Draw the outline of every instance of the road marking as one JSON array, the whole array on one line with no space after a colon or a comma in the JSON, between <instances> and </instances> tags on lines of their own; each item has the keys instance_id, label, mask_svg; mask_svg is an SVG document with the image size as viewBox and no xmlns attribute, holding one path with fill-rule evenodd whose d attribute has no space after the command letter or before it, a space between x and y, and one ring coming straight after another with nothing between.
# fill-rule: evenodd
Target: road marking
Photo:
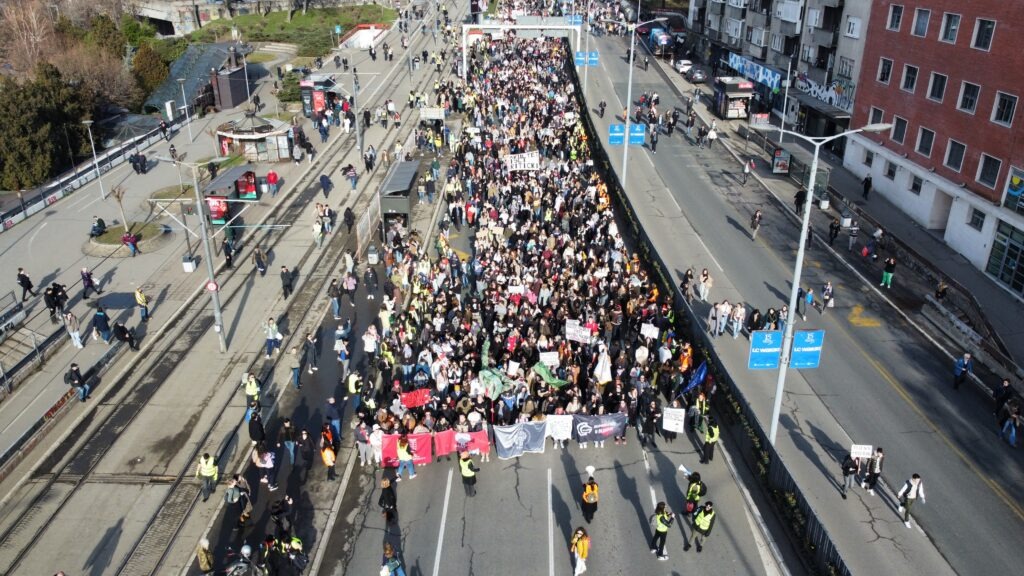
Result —
<instances>
[{"instance_id":1,"label":"road marking","mask_svg":"<svg viewBox=\"0 0 1024 576\"><path fill-rule=\"evenodd\" d=\"M29 249L31 252L31 246L34 241L36 237L49 222L44 221L33 233L30 237L29 242Z\"/></svg>"},{"instance_id":2,"label":"road marking","mask_svg":"<svg viewBox=\"0 0 1024 576\"><path fill-rule=\"evenodd\" d=\"M548 527L549 547L549 576L555 576L554 546L554 529L553 506L553 496L552 473L549 467L547 471L548 499L549 517Z\"/></svg>"},{"instance_id":3,"label":"road marking","mask_svg":"<svg viewBox=\"0 0 1024 576\"><path fill-rule=\"evenodd\" d=\"M949 449L961 459L971 471L975 473L1020 519L1024 520L1024 509L1008 495L1000 485L988 476L970 460L964 452L951 441L948 437L925 413L913 400L905 388L876 360L869 355L858 342L857 346L865 357L891 386L907 403L922 420L927 424Z\"/></svg>"},{"instance_id":4,"label":"road marking","mask_svg":"<svg viewBox=\"0 0 1024 576\"><path fill-rule=\"evenodd\" d=\"M724 273L724 269L715 258L709 248L704 242L701 237L699 233L694 230L694 234L697 239L706 251L707 251L708 255L719 270L719 271Z\"/></svg>"},{"instance_id":5,"label":"road marking","mask_svg":"<svg viewBox=\"0 0 1024 576\"><path fill-rule=\"evenodd\" d=\"M674 195L668 187L665 188L665 189L669 196L669 197L674 205L676 206L677 210L681 213L683 212L678 202L675 198Z\"/></svg>"},{"instance_id":6,"label":"road marking","mask_svg":"<svg viewBox=\"0 0 1024 576\"><path fill-rule=\"evenodd\" d=\"M851 325L859 327L878 327L882 324L878 319L863 315L864 311L864 307L859 304L853 306L853 307L847 318Z\"/></svg>"},{"instance_id":7,"label":"road marking","mask_svg":"<svg viewBox=\"0 0 1024 576\"><path fill-rule=\"evenodd\" d=\"M651 500L651 504L652 508L656 508L657 504L656 492L653 486L649 486Z\"/></svg>"},{"instance_id":8,"label":"road marking","mask_svg":"<svg viewBox=\"0 0 1024 576\"><path fill-rule=\"evenodd\" d=\"M444 534L451 489L453 474L453 468L449 468L448 473L447 484L443 507L443 511L439 530L438 541L433 570L433 575L438 576L439 572L442 552Z\"/></svg>"}]
</instances>

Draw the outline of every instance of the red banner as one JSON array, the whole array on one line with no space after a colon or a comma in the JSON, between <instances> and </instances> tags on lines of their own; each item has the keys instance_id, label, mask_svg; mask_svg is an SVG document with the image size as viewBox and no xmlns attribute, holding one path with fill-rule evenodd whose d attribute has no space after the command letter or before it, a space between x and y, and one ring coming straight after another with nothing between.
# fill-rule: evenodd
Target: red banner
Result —
<instances>
[{"instance_id":1,"label":"red banner","mask_svg":"<svg viewBox=\"0 0 1024 576\"><path fill-rule=\"evenodd\" d=\"M449 430L437 433L434 436L434 452L437 457L448 455L455 451L456 447L455 434L454 430Z\"/></svg>"},{"instance_id":2,"label":"red banner","mask_svg":"<svg viewBox=\"0 0 1024 576\"><path fill-rule=\"evenodd\" d=\"M488 453L490 449L490 445L488 435L486 431L478 431L480 432L462 433L455 433L455 449L458 451L468 451L472 453Z\"/></svg>"},{"instance_id":3,"label":"red banner","mask_svg":"<svg viewBox=\"0 0 1024 576\"><path fill-rule=\"evenodd\" d=\"M425 388L406 393L402 393L400 396L402 404L407 408L415 408L425 405L430 402L431 394L431 388Z\"/></svg>"},{"instance_id":4,"label":"red banner","mask_svg":"<svg viewBox=\"0 0 1024 576\"><path fill-rule=\"evenodd\" d=\"M407 436L409 443L409 447L413 457L414 464L418 466L431 463L432 457L432 449L431 434L427 433L423 434L412 434ZM384 466L389 467L398 467L397 448L397 444L401 436L396 434L390 434L383 437L382 449Z\"/></svg>"}]
</instances>

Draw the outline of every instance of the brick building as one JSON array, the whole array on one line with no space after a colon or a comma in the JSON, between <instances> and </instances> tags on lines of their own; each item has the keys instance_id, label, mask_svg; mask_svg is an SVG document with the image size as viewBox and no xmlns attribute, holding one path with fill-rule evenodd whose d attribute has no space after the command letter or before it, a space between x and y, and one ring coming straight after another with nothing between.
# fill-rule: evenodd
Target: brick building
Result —
<instances>
[{"instance_id":1,"label":"brick building","mask_svg":"<svg viewBox=\"0 0 1024 576\"><path fill-rule=\"evenodd\" d=\"M1024 51L1018 42L1024 27L1024 2L1017 0L874 0L870 16L851 127L884 121L894 125L888 134L857 135L849 140L844 159L845 166L859 176L872 175L874 193L883 195L925 228L943 237L945 242L1012 292L1024 296L1024 132L1020 98L1024 96Z\"/></svg>"}]
</instances>

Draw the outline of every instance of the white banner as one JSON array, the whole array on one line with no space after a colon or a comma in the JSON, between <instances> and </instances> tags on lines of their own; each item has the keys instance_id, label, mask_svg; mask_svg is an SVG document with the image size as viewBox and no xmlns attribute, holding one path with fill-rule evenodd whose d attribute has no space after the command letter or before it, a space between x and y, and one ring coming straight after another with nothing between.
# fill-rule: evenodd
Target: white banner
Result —
<instances>
[{"instance_id":1,"label":"white banner","mask_svg":"<svg viewBox=\"0 0 1024 576\"><path fill-rule=\"evenodd\" d=\"M520 363L515 361L510 360L508 363L507 371L506 373L510 376L516 376L520 367Z\"/></svg>"},{"instance_id":2,"label":"white banner","mask_svg":"<svg viewBox=\"0 0 1024 576\"><path fill-rule=\"evenodd\" d=\"M659 335L659 329L654 325L650 323L644 323L641 327L641 335L645 337L653 339L657 339Z\"/></svg>"},{"instance_id":3,"label":"white banner","mask_svg":"<svg viewBox=\"0 0 1024 576\"><path fill-rule=\"evenodd\" d=\"M554 367L560 365L559 354L557 351L550 351L548 352L541 352L539 356L540 362L550 367Z\"/></svg>"},{"instance_id":4,"label":"white banner","mask_svg":"<svg viewBox=\"0 0 1024 576\"><path fill-rule=\"evenodd\" d=\"M445 112L444 108L438 107L425 107L420 109L420 120L445 120Z\"/></svg>"},{"instance_id":5,"label":"white banner","mask_svg":"<svg viewBox=\"0 0 1024 576\"><path fill-rule=\"evenodd\" d=\"M578 320L568 319L565 325L565 335L567 340L574 341L586 344L590 342L590 330L584 326L581 326Z\"/></svg>"},{"instance_id":6,"label":"white banner","mask_svg":"<svg viewBox=\"0 0 1024 576\"><path fill-rule=\"evenodd\" d=\"M547 425L546 436L553 438L555 440L567 440L571 438L573 429L573 415L548 415L545 420Z\"/></svg>"},{"instance_id":7,"label":"white banner","mask_svg":"<svg viewBox=\"0 0 1024 576\"><path fill-rule=\"evenodd\" d=\"M509 172L518 171L535 171L540 170L540 159L538 150L519 154L510 154L505 157L506 166Z\"/></svg>"},{"instance_id":8,"label":"white banner","mask_svg":"<svg viewBox=\"0 0 1024 576\"><path fill-rule=\"evenodd\" d=\"M663 412L663 430L681 433L685 433L686 414L686 410L681 408L665 408Z\"/></svg>"},{"instance_id":9,"label":"white banner","mask_svg":"<svg viewBox=\"0 0 1024 576\"><path fill-rule=\"evenodd\" d=\"M864 445L852 444L850 451L853 458L863 458L868 459L872 458L874 453L872 445Z\"/></svg>"}]
</instances>

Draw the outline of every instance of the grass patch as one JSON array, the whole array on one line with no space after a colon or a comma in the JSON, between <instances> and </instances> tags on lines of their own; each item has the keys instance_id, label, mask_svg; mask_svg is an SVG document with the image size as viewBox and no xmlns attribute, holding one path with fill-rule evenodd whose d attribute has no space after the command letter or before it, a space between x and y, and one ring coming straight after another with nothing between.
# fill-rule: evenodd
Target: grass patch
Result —
<instances>
[{"instance_id":1,"label":"grass patch","mask_svg":"<svg viewBox=\"0 0 1024 576\"><path fill-rule=\"evenodd\" d=\"M258 64L267 63L275 60L280 56L267 52L260 52L258 51L246 56L247 63Z\"/></svg>"},{"instance_id":2,"label":"grass patch","mask_svg":"<svg viewBox=\"0 0 1024 576\"><path fill-rule=\"evenodd\" d=\"M162 188L152 193L150 198L154 200L180 200L186 202L192 202L193 188L191 184L184 184L184 191L178 185Z\"/></svg>"},{"instance_id":3,"label":"grass patch","mask_svg":"<svg viewBox=\"0 0 1024 576\"><path fill-rule=\"evenodd\" d=\"M265 16L258 14L239 15L232 19L215 20L205 25L202 29L191 34L189 38L194 42L213 42L228 36L233 25L239 29L245 41L258 42L280 42L298 45L298 54L302 56L316 56L328 54L333 46L333 31L337 24L346 32L359 24L390 22L396 19L397 15L395 10L377 5L360 5L333 8L311 9L304 15L300 11L295 11L289 23L286 12L273 12Z\"/></svg>"},{"instance_id":4,"label":"grass patch","mask_svg":"<svg viewBox=\"0 0 1024 576\"><path fill-rule=\"evenodd\" d=\"M153 238L162 235L163 225L153 222L146 223L134 222L130 224L130 229L138 236L141 241ZM124 226L118 225L108 227L105 233L95 238L94 241L100 244L113 245L121 245L121 237L124 233Z\"/></svg>"},{"instance_id":5,"label":"grass patch","mask_svg":"<svg viewBox=\"0 0 1024 576\"><path fill-rule=\"evenodd\" d=\"M314 57L304 56L300 56L292 59L289 63L292 65L293 69L296 69L308 66L311 67L313 66Z\"/></svg>"},{"instance_id":6,"label":"grass patch","mask_svg":"<svg viewBox=\"0 0 1024 576\"><path fill-rule=\"evenodd\" d=\"M284 111L278 113L261 115L262 118L268 119L272 119L284 122L290 124L298 113L292 112Z\"/></svg>"}]
</instances>

